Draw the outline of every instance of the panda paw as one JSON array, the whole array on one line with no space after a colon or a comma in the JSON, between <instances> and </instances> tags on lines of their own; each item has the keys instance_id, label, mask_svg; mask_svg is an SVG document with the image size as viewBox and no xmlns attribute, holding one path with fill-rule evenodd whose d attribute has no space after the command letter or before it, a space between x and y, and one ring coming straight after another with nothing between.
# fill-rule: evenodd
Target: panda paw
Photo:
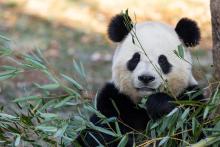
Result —
<instances>
[{"instance_id":1,"label":"panda paw","mask_svg":"<svg viewBox=\"0 0 220 147\"><path fill-rule=\"evenodd\" d=\"M167 114L172 111L175 107L175 104L171 102L174 101L174 98L173 98L167 94L165 93L156 93L151 95L150 95L147 100L146 105L145 103L147 110L148 114L151 119L156 120Z\"/></svg>"}]
</instances>

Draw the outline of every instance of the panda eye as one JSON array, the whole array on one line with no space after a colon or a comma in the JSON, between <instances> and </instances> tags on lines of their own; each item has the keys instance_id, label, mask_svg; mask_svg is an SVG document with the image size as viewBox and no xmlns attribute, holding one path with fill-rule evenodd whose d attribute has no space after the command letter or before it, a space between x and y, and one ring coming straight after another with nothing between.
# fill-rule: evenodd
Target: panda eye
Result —
<instances>
[{"instance_id":1,"label":"panda eye","mask_svg":"<svg viewBox=\"0 0 220 147\"><path fill-rule=\"evenodd\" d=\"M127 67L129 71L133 71L136 67L138 64L140 60L140 55L137 51L136 54L135 52L131 59L127 62Z\"/></svg>"},{"instance_id":2,"label":"panda eye","mask_svg":"<svg viewBox=\"0 0 220 147\"><path fill-rule=\"evenodd\" d=\"M164 74L168 74L170 71L172 66L169 62L166 56L164 55L160 55L158 59L158 63L160 66Z\"/></svg>"}]
</instances>

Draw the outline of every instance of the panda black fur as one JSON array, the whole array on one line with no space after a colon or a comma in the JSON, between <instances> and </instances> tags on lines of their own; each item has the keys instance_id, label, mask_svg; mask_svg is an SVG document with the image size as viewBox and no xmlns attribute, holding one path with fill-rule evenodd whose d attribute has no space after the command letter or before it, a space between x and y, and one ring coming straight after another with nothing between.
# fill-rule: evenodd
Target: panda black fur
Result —
<instances>
[{"instance_id":1,"label":"panda black fur","mask_svg":"<svg viewBox=\"0 0 220 147\"><path fill-rule=\"evenodd\" d=\"M142 85L147 85L157 80L158 82L158 77L155 77L155 73L150 75L147 71L139 72L143 69L145 61L143 53L131 44L131 34L129 37L130 29L129 31L125 25L124 18L122 15L117 15L111 20L108 32L109 37L112 41L121 43L117 49L113 59L113 65L112 70L113 74L111 82L106 83L97 96L97 109L108 118L116 117L118 121L121 133L124 134L131 132L139 131L141 132L145 130L148 122L151 119L158 119L167 114L175 108L175 104L169 102L175 100L175 95L176 99L187 100L190 98L188 94L185 94L189 91L193 91L192 95L200 90L195 79L191 74L191 66L184 63L173 56L170 55L168 59L165 54L170 50L168 50L163 53L158 53L157 59L152 58L158 65L163 73L164 77L171 81L170 85L174 88L170 89L174 91L174 93L174 97L163 92L156 92L154 88L158 87L158 83L156 82L149 87ZM200 39L200 31L196 23L189 19L184 18L179 21L175 29L168 27L163 24L152 23L140 25L137 29L144 30L145 26L150 28L149 32L151 31L151 27L154 28L161 29L161 31L152 31L152 37L155 33L156 35L164 34L165 40L170 37L172 42L167 41L168 45L170 43L167 47L171 47L181 42L187 47L191 47L197 45ZM84 130L77 139L82 146L89 147L98 146L100 142L105 146L114 147L118 145L119 141L115 137L99 132L92 130ZM91 122L100 127L108 129L112 128L116 131L115 123L109 122L110 126L106 124L101 123L100 120L96 115L92 115L90 119ZM146 103L146 109L140 107L136 104L141 100L142 95L148 95L148 99ZM133 145L135 137L130 133L127 145L129 147ZM204 99L203 95L200 94L193 98L199 101ZM130 48L135 48L129 53L124 53L120 51L125 51L125 47L131 47L126 49L129 52ZM175 64L179 64L183 66L183 70L175 66ZM186 52L186 56L190 61L190 55ZM155 42L160 41L155 39L161 39L160 36L158 38L154 38ZM160 46L157 44L151 46L155 47ZM176 82L180 82L179 88ZM173 76L172 72L177 72ZM127 78L125 74L130 74ZM137 79L132 81L132 77ZM152 52L153 52L153 49L148 49ZM140 70L135 71L137 67ZM163 42L157 42L162 44L163 47ZM150 38L142 38L146 40ZM153 69L149 69L150 73ZM180 77L185 74L187 76ZM134 77L134 72L137 72ZM162 83L159 80L159 85ZM152 54L151 57L155 57ZM122 75L121 72L125 72ZM172 78L168 77L172 75ZM176 42L176 44L171 43ZM115 107L116 104L117 110Z\"/></svg>"}]
</instances>

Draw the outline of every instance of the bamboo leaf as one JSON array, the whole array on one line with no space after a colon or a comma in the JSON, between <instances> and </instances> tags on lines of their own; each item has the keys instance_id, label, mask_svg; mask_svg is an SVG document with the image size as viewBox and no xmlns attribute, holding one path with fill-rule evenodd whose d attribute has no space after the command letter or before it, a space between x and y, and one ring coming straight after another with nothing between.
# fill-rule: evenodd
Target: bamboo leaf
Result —
<instances>
[{"instance_id":1,"label":"bamboo leaf","mask_svg":"<svg viewBox=\"0 0 220 147\"><path fill-rule=\"evenodd\" d=\"M9 74L7 75L0 75L0 81L2 80L11 79L9 78L13 78L17 75Z\"/></svg>"},{"instance_id":2,"label":"bamboo leaf","mask_svg":"<svg viewBox=\"0 0 220 147\"><path fill-rule=\"evenodd\" d=\"M33 67L41 69L46 69L46 68L45 64L44 66L43 63L40 62L42 61L37 61L39 60L35 59L32 57L28 55L25 56L25 62L26 60L27 64Z\"/></svg>"},{"instance_id":3,"label":"bamboo leaf","mask_svg":"<svg viewBox=\"0 0 220 147\"><path fill-rule=\"evenodd\" d=\"M0 49L0 57L3 56L9 56L12 52L12 50L7 48L5 49Z\"/></svg>"},{"instance_id":4,"label":"bamboo leaf","mask_svg":"<svg viewBox=\"0 0 220 147\"><path fill-rule=\"evenodd\" d=\"M55 137L62 137L68 126L68 124L65 124L62 128L58 129L54 136Z\"/></svg>"},{"instance_id":5,"label":"bamboo leaf","mask_svg":"<svg viewBox=\"0 0 220 147\"><path fill-rule=\"evenodd\" d=\"M115 121L116 131L118 135L119 133L120 137L122 135L119 125L117 121Z\"/></svg>"},{"instance_id":6,"label":"bamboo leaf","mask_svg":"<svg viewBox=\"0 0 220 147\"><path fill-rule=\"evenodd\" d=\"M0 35L0 38L7 41L12 41L10 39L2 35Z\"/></svg>"},{"instance_id":7,"label":"bamboo leaf","mask_svg":"<svg viewBox=\"0 0 220 147\"><path fill-rule=\"evenodd\" d=\"M12 101L15 102L20 102L32 100L38 100L41 98L39 96L33 95L34 96L29 96L18 98Z\"/></svg>"},{"instance_id":8,"label":"bamboo leaf","mask_svg":"<svg viewBox=\"0 0 220 147\"><path fill-rule=\"evenodd\" d=\"M175 108L165 117L169 117L173 115L174 113L178 111L178 108Z\"/></svg>"},{"instance_id":9,"label":"bamboo leaf","mask_svg":"<svg viewBox=\"0 0 220 147\"><path fill-rule=\"evenodd\" d=\"M81 72L83 77L86 78L85 68L84 67L82 63L83 62L80 62L80 66Z\"/></svg>"},{"instance_id":10,"label":"bamboo leaf","mask_svg":"<svg viewBox=\"0 0 220 147\"><path fill-rule=\"evenodd\" d=\"M92 107L93 106L86 105L85 104L84 109L88 110L88 111L96 114L99 118L104 119L106 118L104 115L97 110Z\"/></svg>"},{"instance_id":11,"label":"bamboo leaf","mask_svg":"<svg viewBox=\"0 0 220 147\"><path fill-rule=\"evenodd\" d=\"M164 138L160 141L158 146L161 146L169 140L169 137L167 135L166 137L162 137Z\"/></svg>"},{"instance_id":12,"label":"bamboo leaf","mask_svg":"<svg viewBox=\"0 0 220 147\"><path fill-rule=\"evenodd\" d=\"M126 136L125 134L119 143L117 147L125 147L128 141L128 135L126 133Z\"/></svg>"},{"instance_id":13,"label":"bamboo leaf","mask_svg":"<svg viewBox=\"0 0 220 147\"><path fill-rule=\"evenodd\" d=\"M0 118L2 118L12 120L18 120L19 118L5 113L0 113Z\"/></svg>"},{"instance_id":14,"label":"bamboo leaf","mask_svg":"<svg viewBox=\"0 0 220 147\"><path fill-rule=\"evenodd\" d=\"M89 127L90 127L96 130L97 131L107 134L111 136L118 137L118 135L111 131L101 127L97 126L96 127L93 123L89 123Z\"/></svg>"},{"instance_id":15,"label":"bamboo leaf","mask_svg":"<svg viewBox=\"0 0 220 147\"><path fill-rule=\"evenodd\" d=\"M83 72L81 68L80 69L80 64L79 66L75 60L73 60L73 66L75 70L76 70L79 75L83 75Z\"/></svg>"},{"instance_id":16,"label":"bamboo leaf","mask_svg":"<svg viewBox=\"0 0 220 147\"><path fill-rule=\"evenodd\" d=\"M181 118L183 120L186 118L190 111L190 108L187 108L182 115Z\"/></svg>"},{"instance_id":17,"label":"bamboo leaf","mask_svg":"<svg viewBox=\"0 0 220 147\"><path fill-rule=\"evenodd\" d=\"M57 114L51 113L43 113L39 112L40 116L46 119L57 118L59 116Z\"/></svg>"},{"instance_id":18,"label":"bamboo leaf","mask_svg":"<svg viewBox=\"0 0 220 147\"><path fill-rule=\"evenodd\" d=\"M17 133L14 145L17 146L19 146L21 138L22 137L18 134Z\"/></svg>"},{"instance_id":19,"label":"bamboo leaf","mask_svg":"<svg viewBox=\"0 0 220 147\"><path fill-rule=\"evenodd\" d=\"M151 129L153 129L157 127L158 125L159 127L159 123L155 122L150 128Z\"/></svg>"},{"instance_id":20,"label":"bamboo leaf","mask_svg":"<svg viewBox=\"0 0 220 147\"><path fill-rule=\"evenodd\" d=\"M63 106L67 104L66 103L72 99L73 98L75 98L73 96L69 96L65 98L56 105L55 104L54 108L58 108Z\"/></svg>"},{"instance_id":21,"label":"bamboo leaf","mask_svg":"<svg viewBox=\"0 0 220 147\"><path fill-rule=\"evenodd\" d=\"M182 44L178 46L178 54L180 58L184 58L184 49Z\"/></svg>"},{"instance_id":22,"label":"bamboo leaf","mask_svg":"<svg viewBox=\"0 0 220 147\"><path fill-rule=\"evenodd\" d=\"M58 88L59 88L60 85L57 83L51 83L53 84L49 84L43 85L35 84L37 87L42 89L49 90L54 90Z\"/></svg>"},{"instance_id":23,"label":"bamboo leaf","mask_svg":"<svg viewBox=\"0 0 220 147\"><path fill-rule=\"evenodd\" d=\"M83 88L81 85L72 78L66 75L62 74L61 73L62 77L64 77L67 81L71 82L74 86L80 90L84 89Z\"/></svg>"},{"instance_id":24,"label":"bamboo leaf","mask_svg":"<svg viewBox=\"0 0 220 147\"><path fill-rule=\"evenodd\" d=\"M46 132L57 132L57 128L52 126L40 125L41 126L37 126L36 129L39 130Z\"/></svg>"},{"instance_id":25,"label":"bamboo leaf","mask_svg":"<svg viewBox=\"0 0 220 147\"><path fill-rule=\"evenodd\" d=\"M209 111L209 106L207 106L204 111L203 115L203 119L206 119L208 115Z\"/></svg>"},{"instance_id":26,"label":"bamboo leaf","mask_svg":"<svg viewBox=\"0 0 220 147\"><path fill-rule=\"evenodd\" d=\"M196 126L196 118L194 116L192 119L192 130L193 134L195 134Z\"/></svg>"}]
</instances>

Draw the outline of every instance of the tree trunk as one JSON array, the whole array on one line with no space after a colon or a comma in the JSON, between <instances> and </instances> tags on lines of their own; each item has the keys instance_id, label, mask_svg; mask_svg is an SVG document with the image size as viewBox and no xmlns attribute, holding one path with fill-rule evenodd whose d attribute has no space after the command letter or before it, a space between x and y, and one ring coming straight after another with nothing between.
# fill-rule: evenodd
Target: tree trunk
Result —
<instances>
[{"instance_id":1,"label":"tree trunk","mask_svg":"<svg viewBox=\"0 0 220 147\"><path fill-rule=\"evenodd\" d=\"M215 81L220 81L220 0L210 0L211 15L212 29L213 48L212 53L213 51L213 56L214 72L214 77Z\"/></svg>"},{"instance_id":2,"label":"tree trunk","mask_svg":"<svg viewBox=\"0 0 220 147\"><path fill-rule=\"evenodd\" d=\"M213 66L214 70L213 77L213 83L216 83L212 85L212 91L216 90L216 87L219 85L220 81L220 0L210 0L211 17L212 29L212 33L213 47L212 51L213 55ZM220 114L220 105L217 110L217 114Z\"/></svg>"}]
</instances>

